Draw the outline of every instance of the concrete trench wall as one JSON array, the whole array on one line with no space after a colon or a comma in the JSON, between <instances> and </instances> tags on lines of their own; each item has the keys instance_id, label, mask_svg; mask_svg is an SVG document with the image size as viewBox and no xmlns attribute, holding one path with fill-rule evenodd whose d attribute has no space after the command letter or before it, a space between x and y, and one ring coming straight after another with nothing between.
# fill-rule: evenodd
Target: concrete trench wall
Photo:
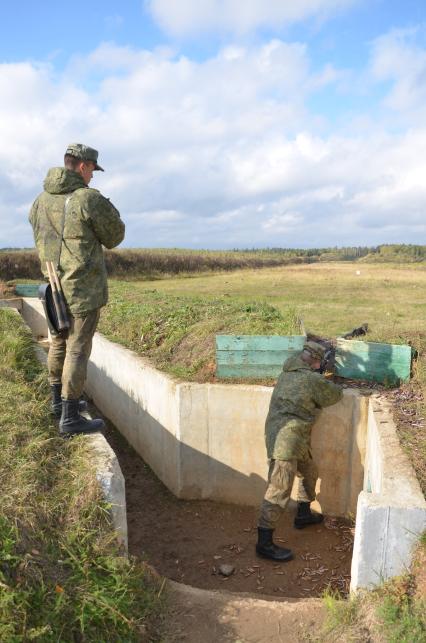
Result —
<instances>
[{"instance_id":1,"label":"concrete trench wall","mask_svg":"<svg viewBox=\"0 0 426 643\"><path fill-rule=\"evenodd\" d=\"M389 405L386 400L376 396L371 399L368 412L367 443L363 490L358 495L355 536L351 572L351 588L372 587L389 578L400 575L408 571L413 551L420 536L426 528L426 502L415 474L406 454L401 449Z\"/></svg>"},{"instance_id":2,"label":"concrete trench wall","mask_svg":"<svg viewBox=\"0 0 426 643\"><path fill-rule=\"evenodd\" d=\"M144 359L96 334L88 370L87 392L171 491L179 498L206 498L256 506L263 495L267 468L263 436L263 428L272 389L260 386L224 384L201 384L178 381L158 371ZM420 534L426 527L426 504L411 466L402 452L388 410L378 408L379 402L347 389L341 402L322 411L313 430L312 451L320 470L318 497L321 511L330 515L356 514L356 523L351 586L352 590L377 585L380 581L401 573L409 566L413 547ZM21 313L36 336L46 336L46 327L40 301L23 298Z\"/></svg>"}]
</instances>

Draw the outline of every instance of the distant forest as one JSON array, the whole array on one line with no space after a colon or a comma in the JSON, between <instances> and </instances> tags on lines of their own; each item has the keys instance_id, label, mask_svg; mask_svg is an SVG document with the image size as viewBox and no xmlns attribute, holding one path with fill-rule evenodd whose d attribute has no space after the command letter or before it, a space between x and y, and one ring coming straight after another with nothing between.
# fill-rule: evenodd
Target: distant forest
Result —
<instances>
[{"instance_id":1,"label":"distant forest","mask_svg":"<svg viewBox=\"0 0 426 643\"><path fill-rule=\"evenodd\" d=\"M418 263L426 261L426 246L398 244L387 244L374 247L362 247L295 249L276 248L256 249L238 249L222 251L175 249L122 249L105 252L108 273L111 277L124 278L146 278L169 275L187 273L269 267L284 265L322 262L341 261L407 263ZM5 248L0 250L0 281L7 281L17 279L42 279L40 264L35 249L15 249Z\"/></svg>"},{"instance_id":2,"label":"distant forest","mask_svg":"<svg viewBox=\"0 0 426 643\"><path fill-rule=\"evenodd\" d=\"M426 245L396 244L385 244L371 247L366 246L318 248L302 249L295 249L275 248L236 250L236 252L243 252L270 253L283 254L289 257L308 257L315 260L324 261L354 261L359 260L375 262L421 262L426 260Z\"/></svg>"}]
</instances>

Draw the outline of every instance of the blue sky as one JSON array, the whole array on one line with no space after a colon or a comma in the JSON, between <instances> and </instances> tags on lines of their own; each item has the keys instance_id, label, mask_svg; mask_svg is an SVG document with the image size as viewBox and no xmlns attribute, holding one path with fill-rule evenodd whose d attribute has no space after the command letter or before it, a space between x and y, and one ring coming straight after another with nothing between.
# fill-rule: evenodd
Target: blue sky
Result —
<instances>
[{"instance_id":1,"label":"blue sky","mask_svg":"<svg viewBox=\"0 0 426 643\"><path fill-rule=\"evenodd\" d=\"M0 8L0 157L0 247L33 245L27 214L49 167L60 164L67 142L80 141L98 148L107 171L92 182L119 207L128 229L125 246L230 248L280 246L371 245L388 242L425 243L426 181L426 5L424 0L268 0L141 0L118 3L111 0L67 3L23 1Z\"/></svg>"}]
</instances>

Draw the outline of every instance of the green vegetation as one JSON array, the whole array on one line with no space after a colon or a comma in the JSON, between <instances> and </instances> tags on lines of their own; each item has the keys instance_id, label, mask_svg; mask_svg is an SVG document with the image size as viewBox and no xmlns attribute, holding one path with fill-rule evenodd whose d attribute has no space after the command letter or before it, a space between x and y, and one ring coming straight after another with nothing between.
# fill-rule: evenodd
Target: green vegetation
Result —
<instances>
[{"instance_id":1,"label":"green vegetation","mask_svg":"<svg viewBox=\"0 0 426 643\"><path fill-rule=\"evenodd\" d=\"M426 246L393 244L370 247L322 248L300 249L273 248L218 251L175 249L122 249L105 252L108 273L111 277L140 278L162 278L173 275L236 270L244 268L260 268L298 264L306 264L318 262L345 261L407 263L421 263L426 261ZM0 280L5 281L13 279L43 279L36 251L24 249L18 250L0 249Z\"/></svg>"},{"instance_id":2,"label":"green vegetation","mask_svg":"<svg viewBox=\"0 0 426 643\"><path fill-rule=\"evenodd\" d=\"M323 597L327 613L325 624L321 633L317 640L325 643L329 641L358 641L363 642L386 641L386 643L417 643L426 640L426 601L424 591L424 586L417 586L415 574L409 573L404 576L395 578L373 591L364 593L360 592L346 600L331 592L326 592ZM418 558L423 559L426 554L426 548L424 542L419 545Z\"/></svg>"},{"instance_id":3,"label":"green vegetation","mask_svg":"<svg viewBox=\"0 0 426 643\"><path fill-rule=\"evenodd\" d=\"M293 334L301 332L294 308L288 307L282 312L264 302L234 302L228 297L189 297L165 294L155 290L141 289L138 284L114 283L111 288L109 305L102 313L99 330L111 339L148 357L160 368L176 376L203 381L212 377L215 370L215 335L220 333L251 334Z\"/></svg>"},{"instance_id":4,"label":"green vegetation","mask_svg":"<svg viewBox=\"0 0 426 643\"><path fill-rule=\"evenodd\" d=\"M49 418L45 374L35 359L31 337L12 310L0 310L0 498L1 506L0 529L0 640L12 643L23 641L63 642L88 641L140 641L146 632L149 617L158 609L157 591L144 566L121 556L113 538L107 505L103 502L90 462L90 454L85 439L65 441L57 436L55 424Z\"/></svg>"}]
</instances>

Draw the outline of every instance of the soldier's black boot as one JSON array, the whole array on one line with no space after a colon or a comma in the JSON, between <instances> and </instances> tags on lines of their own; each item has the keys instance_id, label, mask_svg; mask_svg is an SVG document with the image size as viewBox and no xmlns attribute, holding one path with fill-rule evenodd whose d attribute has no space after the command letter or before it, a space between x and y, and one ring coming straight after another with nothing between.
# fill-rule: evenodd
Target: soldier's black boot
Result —
<instances>
[{"instance_id":1,"label":"soldier's black boot","mask_svg":"<svg viewBox=\"0 0 426 643\"><path fill-rule=\"evenodd\" d=\"M68 400L62 399L62 413L59 425L59 432L62 437L69 437L78 434L90 434L103 431L102 430L106 427L102 419L89 420L79 414L79 400Z\"/></svg>"},{"instance_id":2,"label":"soldier's black boot","mask_svg":"<svg viewBox=\"0 0 426 643\"><path fill-rule=\"evenodd\" d=\"M285 562L291 560L293 557L292 551L278 546L273 543L273 529L262 528L258 527L258 541L256 545L256 552L259 556L280 562Z\"/></svg>"},{"instance_id":3,"label":"soldier's black boot","mask_svg":"<svg viewBox=\"0 0 426 643\"><path fill-rule=\"evenodd\" d=\"M323 514L316 513L312 513L310 507L310 502L299 502L298 505L297 514L294 521L294 527L298 529L302 529L310 525L318 524L322 522L324 518Z\"/></svg>"},{"instance_id":4,"label":"soldier's black boot","mask_svg":"<svg viewBox=\"0 0 426 643\"><path fill-rule=\"evenodd\" d=\"M61 396L62 386L61 384L54 384L50 386L51 390L52 397L51 406L51 411L54 416L59 419L62 413L62 400ZM79 412L86 411L87 409L87 403L84 399L80 398L79 403Z\"/></svg>"}]
</instances>

